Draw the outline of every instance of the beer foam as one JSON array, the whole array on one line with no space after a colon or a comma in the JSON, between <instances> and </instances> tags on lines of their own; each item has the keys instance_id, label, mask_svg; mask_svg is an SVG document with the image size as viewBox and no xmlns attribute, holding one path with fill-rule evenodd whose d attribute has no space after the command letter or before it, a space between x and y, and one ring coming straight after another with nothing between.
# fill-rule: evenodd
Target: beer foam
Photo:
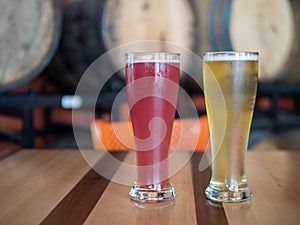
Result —
<instances>
[{"instance_id":1,"label":"beer foam","mask_svg":"<svg viewBox=\"0 0 300 225\"><path fill-rule=\"evenodd\" d=\"M224 61L243 60L250 60L255 61L259 60L259 54L256 52L205 52L203 58L204 61Z\"/></svg>"},{"instance_id":2,"label":"beer foam","mask_svg":"<svg viewBox=\"0 0 300 225\"><path fill-rule=\"evenodd\" d=\"M158 59L154 59L150 60L149 58L149 60L145 59L146 60L141 59L140 59L133 60L133 63L180 63L180 60L173 60L163 59L165 60ZM128 61L127 62L128 64Z\"/></svg>"},{"instance_id":3,"label":"beer foam","mask_svg":"<svg viewBox=\"0 0 300 225\"><path fill-rule=\"evenodd\" d=\"M167 53L161 52L153 52L147 53L139 52L137 53L127 53L126 56L126 63L131 63L129 62L136 63L154 63L158 62L165 63L180 63L179 54L177 53L173 53L165 52Z\"/></svg>"}]
</instances>

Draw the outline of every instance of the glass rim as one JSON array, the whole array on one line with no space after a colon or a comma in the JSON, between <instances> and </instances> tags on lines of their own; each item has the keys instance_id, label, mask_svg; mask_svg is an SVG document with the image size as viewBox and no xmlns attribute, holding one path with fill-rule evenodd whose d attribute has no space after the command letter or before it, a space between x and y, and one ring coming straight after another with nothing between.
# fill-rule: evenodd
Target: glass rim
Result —
<instances>
[{"instance_id":1,"label":"glass rim","mask_svg":"<svg viewBox=\"0 0 300 225\"><path fill-rule=\"evenodd\" d=\"M170 62L179 63L180 59L180 53L172 52L129 52L125 54L125 61L128 62Z\"/></svg>"},{"instance_id":2,"label":"glass rim","mask_svg":"<svg viewBox=\"0 0 300 225\"><path fill-rule=\"evenodd\" d=\"M203 61L213 61L240 60L249 60L258 61L259 59L259 54L258 52L244 51L208 51L203 53Z\"/></svg>"}]
</instances>

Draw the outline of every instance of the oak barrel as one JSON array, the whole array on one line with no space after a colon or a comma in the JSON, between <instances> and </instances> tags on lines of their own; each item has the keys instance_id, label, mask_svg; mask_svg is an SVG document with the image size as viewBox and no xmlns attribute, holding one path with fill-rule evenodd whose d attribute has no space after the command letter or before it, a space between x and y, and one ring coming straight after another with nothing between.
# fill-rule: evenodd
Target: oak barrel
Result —
<instances>
[{"instance_id":1,"label":"oak barrel","mask_svg":"<svg viewBox=\"0 0 300 225\"><path fill-rule=\"evenodd\" d=\"M2 0L0 3L0 59L0 92L8 91L29 81L34 77L40 74L42 70L46 67L52 58L56 50L60 34L61 22L61 14L59 0L24 0L20 1L14 0Z\"/></svg>"},{"instance_id":2,"label":"oak barrel","mask_svg":"<svg viewBox=\"0 0 300 225\"><path fill-rule=\"evenodd\" d=\"M122 45L135 42L153 40L157 41L168 42L191 50L195 50L197 38L196 39L197 32L195 32L196 28L196 21L192 6L189 0L166 0L162 1L152 0L132 0L128 1L110 0L105 3L102 19L102 27L101 31L105 47L109 50ZM168 46L158 42L156 47L155 45L151 51L168 51ZM141 48L140 51L144 51L146 50Z\"/></svg>"},{"instance_id":3,"label":"oak barrel","mask_svg":"<svg viewBox=\"0 0 300 225\"><path fill-rule=\"evenodd\" d=\"M208 0L198 1L194 0L198 13L200 13L202 28L199 30L201 38L200 42L202 51L230 50L251 51L258 51L260 54L260 75L259 80L267 82L273 82L285 79L283 76L287 70L287 66L292 56L293 51L297 35L295 28L295 11L293 7L292 1L284 0L270 0L266 1L256 0Z\"/></svg>"},{"instance_id":4,"label":"oak barrel","mask_svg":"<svg viewBox=\"0 0 300 225\"><path fill-rule=\"evenodd\" d=\"M296 23L295 26L296 36L296 40L293 47L293 51L288 64L287 65L286 73L287 75L286 82L299 85L300 83L300 71L299 67L300 63L300 1L296 0L292 0L294 15Z\"/></svg>"},{"instance_id":5,"label":"oak barrel","mask_svg":"<svg viewBox=\"0 0 300 225\"><path fill-rule=\"evenodd\" d=\"M60 47L54 60L53 78L57 80L64 90L74 91L83 74L90 64L99 56L105 52L127 43L146 40L158 40L171 42L177 44L193 51L201 56L203 51L218 50L238 50L259 51L261 56L261 72L260 80L273 82L283 78L285 67L291 57L296 38L295 23L295 13L290 1L282 0L258 1L234 0L166 0L162 1L150 0L135 0L125 1L111 0L107 1L101 0L63 0L63 7L63 27ZM98 90L92 79L86 90ZM164 45L159 45L154 51L167 51ZM101 68L104 74L110 68ZM111 59L113 64L117 59Z\"/></svg>"},{"instance_id":6,"label":"oak barrel","mask_svg":"<svg viewBox=\"0 0 300 225\"><path fill-rule=\"evenodd\" d=\"M101 0L63 0L63 28L59 48L51 64L48 68L47 73L52 79L56 81L63 90L67 92L74 92L88 67L100 56L104 53L123 44L146 40L158 40L171 42L189 49L195 50L196 40L195 23L194 12L189 0L166 0L159 2L155 0L147 0L143 1L137 0L124 1L112 0L107 1ZM99 88L95 79L99 80L101 76L106 76L116 64L125 63L120 61L116 62L117 58L111 58L111 65L103 66L96 76L89 76L89 79L85 79L86 91L95 93ZM102 91L110 91L124 86L124 74L121 70L116 75L112 77ZM166 46L162 44L157 46L153 51L167 51ZM120 56L120 60L124 59Z\"/></svg>"},{"instance_id":7,"label":"oak barrel","mask_svg":"<svg viewBox=\"0 0 300 225\"><path fill-rule=\"evenodd\" d=\"M70 93L74 93L85 72L94 61L105 52L103 41L100 32L104 0L62 0L63 24L62 33L59 47L53 60L47 69L47 74L50 79L56 82L63 91ZM85 87L87 92L96 93L99 89L97 79L99 82L99 77L103 76L110 69L102 67L99 74L96 76L90 76L85 82Z\"/></svg>"}]
</instances>

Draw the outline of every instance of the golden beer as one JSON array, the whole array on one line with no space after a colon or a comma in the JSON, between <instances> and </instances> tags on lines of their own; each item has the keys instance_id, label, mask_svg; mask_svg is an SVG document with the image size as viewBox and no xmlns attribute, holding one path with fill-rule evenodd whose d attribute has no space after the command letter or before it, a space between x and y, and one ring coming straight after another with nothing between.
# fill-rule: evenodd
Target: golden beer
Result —
<instances>
[{"instance_id":1,"label":"golden beer","mask_svg":"<svg viewBox=\"0 0 300 225\"><path fill-rule=\"evenodd\" d=\"M212 52L210 53L204 53L203 74L205 99L210 130L211 140L212 160L212 175L210 183L206 191L206 196L210 199L217 201L224 201L228 202L241 201L251 198L251 193L248 187L245 172L245 164L249 133L251 124L256 95L258 75L258 54L246 52Z\"/></svg>"}]
</instances>

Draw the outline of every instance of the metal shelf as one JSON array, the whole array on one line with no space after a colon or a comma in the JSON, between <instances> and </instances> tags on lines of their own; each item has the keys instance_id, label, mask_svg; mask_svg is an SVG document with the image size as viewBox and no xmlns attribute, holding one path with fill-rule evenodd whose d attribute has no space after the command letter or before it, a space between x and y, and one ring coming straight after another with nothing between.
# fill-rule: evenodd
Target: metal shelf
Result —
<instances>
[{"instance_id":1,"label":"metal shelf","mask_svg":"<svg viewBox=\"0 0 300 225\"><path fill-rule=\"evenodd\" d=\"M23 130L19 133L0 133L0 136L20 144L25 148L34 148L34 139L36 135L44 134L48 131L36 131L33 126L34 120L33 116L34 108L41 107L50 110L54 108L72 108L76 105L76 108L90 108L93 103L94 96L81 96L67 95L63 93L35 93L31 88L28 93L22 94L18 94L8 93L0 95L0 109L17 109L21 110L22 114L21 118L23 123ZM257 98L266 97L270 97L272 105L269 111L263 111L255 107L253 127L276 130L278 131L289 127L300 126L300 104L291 112L286 112L281 110L278 104L280 97L285 96L291 97L300 102L300 86L294 85L270 84L258 83ZM106 93L101 95L97 98L96 107L98 111L108 112L118 93ZM69 102L66 106L62 101L67 98ZM259 122L266 118L268 119L263 122ZM49 121L46 122L48 125Z\"/></svg>"},{"instance_id":2,"label":"metal shelf","mask_svg":"<svg viewBox=\"0 0 300 225\"><path fill-rule=\"evenodd\" d=\"M293 84L269 83L259 83L257 91L257 102L259 98L266 97L270 98L271 102L271 108L265 112L257 107L255 108L253 126L260 128L266 128L270 129L274 131L279 131L283 129L300 126L300 86ZM296 107L292 110L287 111L280 108L279 101L281 97L288 97L293 98L296 103L295 105ZM264 123L258 123L266 118Z\"/></svg>"}]
</instances>

